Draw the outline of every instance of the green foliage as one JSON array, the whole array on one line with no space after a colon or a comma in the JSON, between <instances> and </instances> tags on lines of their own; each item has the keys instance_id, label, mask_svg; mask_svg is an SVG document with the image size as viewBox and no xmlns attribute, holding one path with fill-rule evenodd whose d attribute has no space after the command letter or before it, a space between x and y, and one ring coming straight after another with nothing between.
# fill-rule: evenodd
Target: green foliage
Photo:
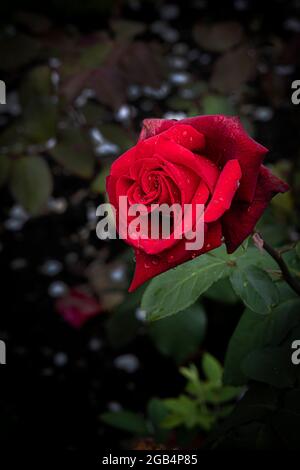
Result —
<instances>
[{"instance_id":1,"label":"green foliage","mask_svg":"<svg viewBox=\"0 0 300 470\"><path fill-rule=\"evenodd\" d=\"M180 364L190 356L196 353L204 338L206 331L207 320L203 306L197 304L172 317L168 317L157 322L146 325L146 332L152 340L156 348L162 354L171 357L176 363ZM141 321L136 317L136 312L146 287L142 287L127 296L125 301L111 314L106 326L108 338L112 346L116 348L120 348L125 346L133 340L137 336L141 329Z\"/></svg>"},{"instance_id":2,"label":"green foliage","mask_svg":"<svg viewBox=\"0 0 300 470\"><path fill-rule=\"evenodd\" d=\"M204 373L208 380L217 385L220 385L221 383L222 378L223 370L220 364L214 357L209 354L206 354L203 356L202 365Z\"/></svg>"},{"instance_id":3,"label":"green foliage","mask_svg":"<svg viewBox=\"0 0 300 470\"><path fill-rule=\"evenodd\" d=\"M142 294L145 291L143 286L134 292L128 295L126 299L115 311L110 317L106 325L108 338L112 346L116 348L120 348L126 345L136 337L140 326L140 321L136 318L135 311L140 303Z\"/></svg>"},{"instance_id":4,"label":"green foliage","mask_svg":"<svg viewBox=\"0 0 300 470\"><path fill-rule=\"evenodd\" d=\"M169 413L166 418L162 421L162 426L171 429L175 428L179 426L183 426L189 429L197 427L206 431L210 430L218 421L230 413L231 409L230 402L235 399L240 394L240 390L234 387L222 385L222 380L223 369L220 363L214 357L205 352L202 359L202 368L205 379L200 378L197 368L193 365L187 368L180 369L182 375L187 379L186 390L186 394L182 394L177 398L166 399L163 401Z\"/></svg>"},{"instance_id":5,"label":"green foliage","mask_svg":"<svg viewBox=\"0 0 300 470\"><path fill-rule=\"evenodd\" d=\"M242 269L236 268L230 276L232 286L236 293L241 298L245 305L253 310L253 311L264 314L269 313L274 306L279 302L279 295L276 286L272 281L269 275L259 267L250 265Z\"/></svg>"},{"instance_id":6,"label":"green foliage","mask_svg":"<svg viewBox=\"0 0 300 470\"><path fill-rule=\"evenodd\" d=\"M204 292L203 296L212 300L219 303L232 304L236 304L239 300L238 296L236 295L228 278L223 278L216 282L205 292Z\"/></svg>"},{"instance_id":7,"label":"green foliage","mask_svg":"<svg viewBox=\"0 0 300 470\"><path fill-rule=\"evenodd\" d=\"M38 156L31 156L17 159L12 164L10 184L10 189L13 195L20 204L29 212L35 215L40 211L45 204L52 191L52 176L48 166L44 159Z\"/></svg>"},{"instance_id":8,"label":"green foliage","mask_svg":"<svg viewBox=\"0 0 300 470\"><path fill-rule=\"evenodd\" d=\"M149 320L156 320L177 313L193 304L203 292L204 292L215 282L223 276L228 275L230 268L226 259L223 254L218 256L220 252L214 251L215 255L210 254L204 255L181 265L174 269L160 275L152 280L143 297L142 302L142 308L147 312Z\"/></svg>"},{"instance_id":9,"label":"green foliage","mask_svg":"<svg viewBox=\"0 0 300 470\"><path fill-rule=\"evenodd\" d=\"M146 28L146 24L141 22L121 19L117 19L112 21L111 24L113 30L117 36L118 38L125 39L129 39L135 37L135 36L144 32Z\"/></svg>"},{"instance_id":10,"label":"green foliage","mask_svg":"<svg viewBox=\"0 0 300 470\"><path fill-rule=\"evenodd\" d=\"M179 428L184 428L187 430L197 429L207 431L211 430L214 425L228 415L232 409L232 402L236 401L241 392L240 388L229 386L222 386L221 379L224 370L221 365L214 357L207 353L204 353L202 361L202 367L204 375L204 381L200 378L198 370L194 364L180 369L180 372L187 380L185 392L174 398L160 399L154 398L149 401L147 408L147 413L145 418L130 411L123 410L116 412L109 412L102 414L101 419L107 424L132 433L136 435L153 436L157 442L166 442L169 436L169 431Z\"/></svg>"},{"instance_id":11,"label":"green foliage","mask_svg":"<svg viewBox=\"0 0 300 470\"><path fill-rule=\"evenodd\" d=\"M202 305L196 304L173 316L164 318L157 322L151 323L149 326L149 334L158 350L164 355L173 357L177 363L180 363L197 351L198 348L204 338L206 330L206 316Z\"/></svg>"},{"instance_id":12,"label":"green foliage","mask_svg":"<svg viewBox=\"0 0 300 470\"><path fill-rule=\"evenodd\" d=\"M109 174L110 168L110 166L104 166L103 168L98 174L92 182L91 185L91 190L96 193L104 194L106 190L106 178Z\"/></svg>"},{"instance_id":13,"label":"green foliage","mask_svg":"<svg viewBox=\"0 0 300 470\"><path fill-rule=\"evenodd\" d=\"M300 260L300 242L298 242L295 248L296 255L297 255Z\"/></svg>"},{"instance_id":14,"label":"green foliage","mask_svg":"<svg viewBox=\"0 0 300 470\"><path fill-rule=\"evenodd\" d=\"M133 145L134 145L134 142L132 138L129 133L124 130L120 125L114 124L104 124L100 126L100 128L101 132L106 139L111 142L112 142L120 147L121 151L124 152Z\"/></svg>"},{"instance_id":15,"label":"green foliage","mask_svg":"<svg viewBox=\"0 0 300 470\"><path fill-rule=\"evenodd\" d=\"M4 155L0 155L0 187L5 184L8 179L10 168L10 160L8 156Z\"/></svg>"},{"instance_id":16,"label":"green foliage","mask_svg":"<svg viewBox=\"0 0 300 470\"><path fill-rule=\"evenodd\" d=\"M244 396L237 404L233 412L211 435L205 447L214 450L298 450L300 443L298 428L299 428L299 417L300 389L297 387L293 389L279 390L268 385L252 382L247 392Z\"/></svg>"},{"instance_id":17,"label":"green foliage","mask_svg":"<svg viewBox=\"0 0 300 470\"><path fill-rule=\"evenodd\" d=\"M9 71L23 66L27 64L37 57L40 47L39 42L33 38L21 33L14 34L16 35L2 34L0 37L0 46L1 68L2 70Z\"/></svg>"},{"instance_id":18,"label":"green foliage","mask_svg":"<svg viewBox=\"0 0 300 470\"><path fill-rule=\"evenodd\" d=\"M213 94L206 94L203 98L201 103L203 114L215 114L234 115L236 112L233 106L227 98L221 95Z\"/></svg>"},{"instance_id":19,"label":"green foliage","mask_svg":"<svg viewBox=\"0 0 300 470\"><path fill-rule=\"evenodd\" d=\"M93 174L95 159L88 141L79 129L66 129L59 137L59 142L50 152L52 157L69 171L74 174L83 178L90 178Z\"/></svg>"},{"instance_id":20,"label":"green foliage","mask_svg":"<svg viewBox=\"0 0 300 470\"><path fill-rule=\"evenodd\" d=\"M281 273L276 262L265 251L261 252L254 246L241 247L233 254L228 256L223 246L160 275L151 281L142 299L142 307L147 313L150 321L172 315L190 306L202 295L217 301L219 300L229 303L235 303L239 297L243 303L254 311L267 315L279 302L280 298L277 286L272 279L277 280ZM282 255L291 272L300 277L300 264L294 249ZM232 287L228 286L230 281Z\"/></svg>"},{"instance_id":21,"label":"green foliage","mask_svg":"<svg viewBox=\"0 0 300 470\"><path fill-rule=\"evenodd\" d=\"M56 101L53 96L53 89L51 81L51 71L48 66L42 65L31 69L26 76L21 85L20 92L20 103L22 107L22 115L19 120L21 131L26 141L31 144L44 143L49 139L55 137L58 117L58 107Z\"/></svg>"},{"instance_id":22,"label":"green foliage","mask_svg":"<svg viewBox=\"0 0 300 470\"><path fill-rule=\"evenodd\" d=\"M119 410L121 411L103 413L101 416L102 421L107 424L116 428L130 432L139 435L143 436L148 434L147 424L143 417L137 414L130 411L124 410Z\"/></svg>"},{"instance_id":23,"label":"green foliage","mask_svg":"<svg viewBox=\"0 0 300 470\"><path fill-rule=\"evenodd\" d=\"M288 300L279 305L268 315L263 316L248 309L243 314L229 343L225 361L224 383L234 385L242 385L246 383L251 379L263 382L280 388L293 385L297 377L297 368L291 363L291 346L292 342L300 333L300 320L299 316L300 300L296 298Z\"/></svg>"},{"instance_id":24,"label":"green foliage","mask_svg":"<svg viewBox=\"0 0 300 470\"><path fill-rule=\"evenodd\" d=\"M154 434L156 442L165 442L169 435L169 431L161 426L161 424L168 414L168 411L163 401L163 400L157 398L153 398L148 402L147 409L147 414L149 421L149 426Z\"/></svg>"}]
</instances>

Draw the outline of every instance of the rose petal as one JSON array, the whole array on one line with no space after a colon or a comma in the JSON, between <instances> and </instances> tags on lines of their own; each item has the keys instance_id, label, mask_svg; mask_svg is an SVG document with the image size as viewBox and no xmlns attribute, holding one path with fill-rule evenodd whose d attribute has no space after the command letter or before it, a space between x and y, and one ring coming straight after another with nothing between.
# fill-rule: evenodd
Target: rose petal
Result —
<instances>
[{"instance_id":1,"label":"rose petal","mask_svg":"<svg viewBox=\"0 0 300 470\"><path fill-rule=\"evenodd\" d=\"M126 175L130 176L130 169L134 161L136 160L137 156L137 147L135 146L128 150L124 153L112 163L110 173L111 175L116 177Z\"/></svg>"},{"instance_id":2,"label":"rose petal","mask_svg":"<svg viewBox=\"0 0 300 470\"><path fill-rule=\"evenodd\" d=\"M179 145L183 146L183 147L192 151L200 151L204 149L205 145L205 138L203 134L198 132L195 128L189 125L181 124L177 125L176 124L171 127L162 133L161 132L161 137L165 137L173 141Z\"/></svg>"},{"instance_id":3,"label":"rose petal","mask_svg":"<svg viewBox=\"0 0 300 470\"><path fill-rule=\"evenodd\" d=\"M176 120L156 119L145 119L143 122L142 129L139 137L139 141L141 141L158 134L166 130L178 122Z\"/></svg>"},{"instance_id":4,"label":"rose petal","mask_svg":"<svg viewBox=\"0 0 300 470\"><path fill-rule=\"evenodd\" d=\"M206 158L202 156L194 154L189 150L167 139L162 136L152 138L157 139L159 143L158 150L160 157L167 161L177 165L185 166L192 170L206 183L211 192L213 191L219 176L219 171L215 164ZM149 142L149 138L145 143Z\"/></svg>"},{"instance_id":5,"label":"rose petal","mask_svg":"<svg viewBox=\"0 0 300 470\"><path fill-rule=\"evenodd\" d=\"M136 180L139 180L144 173L148 171L157 170L161 169L161 162L153 155L150 157L145 158L143 155L139 155L139 158L136 159L134 164L130 168L130 177Z\"/></svg>"},{"instance_id":6,"label":"rose petal","mask_svg":"<svg viewBox=\"0 0 300 470\"><path fill-rule=\"evenodd\" d=\"M75 328L79 328L85 324L89 319L94 317L100 313L102 309L99 303L96 299L86 292L78 287L77 288L73 288L63 297L58 299L55 304L55 308L58 313L63 317L65 321Z\"/></svg>"},{"instance_id":7,"label":"rose petal","mask_svg":"<svg viewBox=\"0 0 300 470\"><path fill-rule=\"evenodd\" d=\"M228 160L235 159L239 161L243 175L237 196L244 201L251 202L254 196L256 184L261 164L264 156L268 150L264 147L252 139L245 131L238 118L224 116L222 115L211 115L184 119L178 124L188 124L194 127L200 132L204 134L206 142L205 155L218 165L224 166Z\"/></svg>"},{"instance_id":8,"label":"rose petal","mask_svg":"<svg viewBox=\"0 0 300 470\"><path fill-rule=\"evenodd\" d=\"M266 167L262 166L259 175L254 198L251 204L240 201L233 203L229 211L224 214L222 221L223 232L228 253L232 253L244 241L246 237L250 235L257 222L273 197L278 193L283 193L289 190L289 186L280 179L273 175Z\"/></svg>"},{"instance_id":9,"label":"rose petal","mask_svg":"<svg viewBox=\"0 0 300 470\"><path fill-rule=\"evenodd\" d=\"M242 175L240 166L238 160L229 160L225 165L220 175L213 194L212 198L207 207L205 211L205 222L209 223L214 221L220 218L224 213L224 212L230 208L233 198L239 186L239 181Z\"/></svg>"},{"instance_id":10,"label":"rose petal","mask_svg":"<svg viewBox=\"0 0 300 470\"><path fill-rule=\"evenodd\" d=\"M183 233L186 233L195 228L196 224L196 212L192 209L194 209L196 204L205 204L209 196L209 192L205 184L201 182L196 192L193 200L191 204L192 216L186 220L191 221L191 226L188 226L187 223L184 225L181 218L180 222L180 226L176 226L176 239L175 236L174 231L171 233L169 238L151 239L152 238L144 239L140 238L131 240L131 245L141 249L145 251L145 253L153 255L162 253L164 251L168 250L176 244L180 243L184 237ZM182 234L182 239L178 238Z\"/></svg>"}]
</instances>

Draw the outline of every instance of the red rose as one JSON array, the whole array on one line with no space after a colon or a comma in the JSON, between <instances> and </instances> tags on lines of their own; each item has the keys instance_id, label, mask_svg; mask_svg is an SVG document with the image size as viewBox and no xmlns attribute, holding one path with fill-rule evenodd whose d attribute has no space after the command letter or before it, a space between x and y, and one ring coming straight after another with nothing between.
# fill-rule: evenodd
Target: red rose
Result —
<instances>
[{"instance_id":1,"label":"red rose","mask_svg":"<svg viewBox=\"0 0 300 470\"><path fill-rule=\"evenodd\" d=\"M107 189L110 201L115 208L118 218L119 196L127 196L130 204L142 203L148 205L156 203L204 204L204 246L196 252L185 250L185 239L160 240L128 238L127 242L134 247L136 256L136 267L134 277L130 287L130 292L149 279L192 258L220 246L224 240L228 253L232 253L249 235L273 196L289 189L288 185L270 173L268 169L261 164L267 149L248 136L237 118L216 115L188 118L180 121L156 119L145 120L137 145L120 156L112 165L110 174L107 179Z\"/></svg>"}]
</instances>

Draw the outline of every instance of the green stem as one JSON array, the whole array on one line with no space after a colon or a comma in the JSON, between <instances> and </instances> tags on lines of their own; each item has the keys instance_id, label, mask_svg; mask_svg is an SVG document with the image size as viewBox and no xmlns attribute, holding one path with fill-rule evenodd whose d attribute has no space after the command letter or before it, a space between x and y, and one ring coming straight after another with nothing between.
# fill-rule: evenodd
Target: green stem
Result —
<instances>
[{"instance_id":1,"label":"green stem","mask_svg":"<svg viewBox=\"0 0 300 470\"><path fill-rule=\"evenodd\" d=\"M280 252L275 249L266 242L259 233L255 232L253 236L254 241L257 246L262 246L262 248L266 250L269 255L273 258L279 267L282 273L283 278L294 291L300 296L300 284L292 275L287 265L282 257Z\"/></svg>"}]
</instances>

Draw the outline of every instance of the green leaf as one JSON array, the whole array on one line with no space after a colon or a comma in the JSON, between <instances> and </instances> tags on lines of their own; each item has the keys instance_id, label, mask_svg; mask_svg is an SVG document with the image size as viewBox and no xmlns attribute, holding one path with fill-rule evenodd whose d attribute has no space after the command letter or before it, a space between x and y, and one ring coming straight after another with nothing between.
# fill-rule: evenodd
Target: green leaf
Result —
<instances>
[{"instance_id":1,"label":"green leaf","mask_svg":"<svg viewBox=\"0 0 300 470\"><path fill-rule=\"evenodd\" d=\"M289 269L293 275L298 277L298 282L300 282L300 261L297 255L296 250L290 250L282 255L284 260L288 266Z\"/></svg>"},{"instance_id":2,"label":"green leaf","mask_svg":"<svg viewBox=\"0 0 300 470\"><path fill-rule=\"evenodd\" d=\"M31 156L29 157L23 157L14 161L12 165L12 171L10 183L10 188L13 195L18 202L29 212L35 215L42 209L52 192L52 177L48 165L43 158L36 156Z\"/></svg>"},{"instance_id":3,"label":"green leaf","mask_svg":"<svg viewBox=\"0 0 300 470\"><path fill-rule=\"evenodd\" d=\"M187 382L185 390L191 395L198 397L202 396L203 382L201 382L199 375L198 369L197 368L194 364L190 364L189 367L181 367L180 369L180 373L186 378L188 382Z\"/></svg>"},{"instance_id":4,"label":"green leaf","mask_svg":"<svg viewBox=\"0 0 300 470\"><path fill-rule=\"evenodd\" d=\"M147 409L147 415L152 424L156 442L164 442L167 440L169 433L167 430L162 428L162 423L169 413L165 405L163 400L155 398L153 398L148 402Z\"/></svg>"},{"instance_id":5,"label":"green leaf","mask_svg":"<svg viewBox=\"0 0 300 470\"><path fill-rule=\"evenodd\" d=\"M164 355L173 357L177 363L181 363L192 354L196 352L199 346L204 338L206 329L206 318L204 310L202 306L197 304L171 317L167 317L149 325L149 334L157 348Z\"/></svg>"},{"instance_id":6,"label":"green leaf","mask_svg":"<svg viewBox=\"0 0 300 470\"><path fill-rule=\"evenodd\" d=\"M84 116L85 122L86 120L86 125L90 127L96 127L101 124L102 120L106 118L108 113L107 109L103 106L102 106L97 102L96 102L89 100L81 109L81 111Z\"/></svg>"},{"instance_id":7,"label":"green leaf","mask_svg":"<svg viewBox=\"0 0 300 470\"><path fill-rule=\"evenodd\" d=\"M234 115L236 112L233 106L228 99L229 98L216 94L208 94L202 98L201 104L203 110L203 114L213 115L215 114Z\"/></svg>"},{"instance_id":8,"label":"green leaf","mask_svg":"<svg viewBox=\"0 0 300 470\"><path fill-rule=\"evenodd\" d=\"M0 187L4 185L6 182L8 178L11 164L11 162L8 156L4 155L0 155Z\"/></svg>"},{"instance_id":9,"label":"green leaf","mask_svg":"<svg viewBox=\"0 0 300 470\"><path fill-rule=\"evenodd\" d=\"M58 115L58 111L56 103L47 98L45 99L36 97L24 111L23 118L21 122L21 125L23 136L33 143L44 143L51 138L56 137L56 130Z\"/></svg>"},{"instance_id":10,"label":"green leaf","mask_svg":"<svg viewBox=\"0 0 300 470\"><path fill-rule=\"evenodd\" d=\"M58 143L50 152L52 157L69 171L74 174L83 178L90 178L93 174L95 159L92 149L85 137L82 133L80 129L66 129L61 135Z\"/></svg>"},{"instance_id":11,"label":"green leaf","mask_svg":"<svg viewBox=\"0 0 300 470\"><path fill-rule=\"evenodd\" d=\"M279 301L279 294L276 286L266 272L256 266L248 266L243 269L235 269L230 276L232 286L237 295L243 300L244 304L255 312L264 314L269 313L272 309Z\"/></svg>"},{"instance_id":12,"label":"green leaf","mask_svg":"<svg viewBox=\"0 0 300 470\"><path fill-rule=\"evenodd\" d=\"M135 36L144 32L146 28L146 24L141 22L134 21L122 19L116 19L111 22L111 25L113 30L118 37L118 38L127 39L133 38Z\"/></svg>"},{"instance_id":13,"label":"green leaf","mask_svg":"<svg viewBox=\"0 0 300 470\"><path fill-rule=\"evenodd\" d=\"M296 332L300 322L299 312L300 310L300 299L291 299L279 305L268 315L262 315L246 309L239 322L230 340L225 359L224 376L223 380L225 384L240 385L247 383L248 378L246 374L248 373L253 377L255 372L253 372L253 358L250 365L244 368L247 358L256 351L260 351L265 348L267 350L264 362L269 362L268 355L269 348L275 348L283 343L291 332ZM287 370L291 364L291 360L286 360L285 352L283 349L284 367ZM257 377L261 375L260 361L257 361ZM292 340L290 338L289 343L289 353ZM269 380L267 374L264 380ZM278 360L277 369L279 366L280 360Z\"/></svg>"},{"instance_id":14,"label":"green leaf","mask_svg":"<svg viewBox=\"0 0 300 470\"><path fill-rule=\"evenodd\" d=\"M110 165L108 165L103 167L91 184L91 190L96 193L102 194L106 192L106 178L109 174L110 170Z\"/></svg>"},{"instance_id":15,"label":"green leaf","mask_svg":"<svg viewBox=\"0 0 300 470\"><path fill-rule=\"evenodd\" d=\"M221 384L222 381L223 369L219 361L210 354L206 352L203 356L202 361L202 367L205 375L209 381L214 383L217 384Z\"/></svg>"},{"instance_id":16,"label":"green leaf","mask_svg":"<svg viewBox=\"0 0 300 470\"><path fill-rule=\"evenodd\" d=\"M45 65L41 65L31 69L26 75L21 84L20 91L20 100L22 107L27 107L37 96L47 98L49 99L53 91L53 87L51 77L51 68Z\"/></svg>"},{"instance_id":17,"label":"green leaf","mask_svg":"<svg viewBox=\"0 0 300 470\"><path fill-rule=\"evenodd\" d=\"M236 398L241 394L242 388L238 387L228 386L222 386L215 388L217 387L211 388L212 389L206 391L205 395L205 399L208 403L217 404L222 404L232 400Z\"/></svg>"},{"instance_id":18,"label":"green leaf","mask_svg":"<svg viewBox=\"0 0 300 470\"><path fill-rule=\"evenodd\" d=\"M25 65L29 63L36 58L40 48L40 43L36 40L24 34L20 33L18 33L11 35L4 34L0 36L0 53L1 61L0 68L3 70L11 70L16 69Z\"/></svg>"},{"instance_id":19,"label":"green leaf","mask_svg":"<svg viewBox=\"0 0 300 470\"><path fill-rule=\"evenodd\" d=\"M262 252L254 246L249 246L247 249L237 260L238 267L241 269L247 268L248 266L252 266L254 265L266 271L271 270L278 270L278 265L270 255L264 250Z\"/></svg>"},{"instance_id":20,"label":"green leaf","mask_svg":"<svg viewBox=\"0 0 300 470\"><path fill-rule=\"evenodd\" d=\"M15 155L19 155L26 152L26 148L30 143L24 135L22 127L22 120L16 119L13 123L0 132L0 147L2 150L2 154Z\"/></svg>"},{"instance_id":21,"label":"green leaf","mask_svg":"<svg viewBox=\"0 0 300 470\"><path fill-rule=\"evenodd\" d=\"M238 296L236 295L228 278L224 278L216 282L203 294L205 297L217 302L228 304L236 304L239 300Z\"/></svg>"},{"instance_id":22,"label":"green leaf","mask_svg":"<svg viewBox=\"0 0 300 470\"><path fill-rule=\"evenodd\" d=\"M109 55L111 53L113 46L112 42L103 40L101 41L99 41L86 47L83 47L80 51L79 57L75 62L75 67L79 66L81 70L88 68L92 69L101 65Z\"/></svg>"},{"instance_id":23,"label":"green leaf","mask_svg":"<svg viewBox=\"0 0 300 470\"><path fill-rule=\"evenodd\" d=\"M269 347L258 350L252 351L248 355L243 362L242 367L242 371L248 378L256 381L263 382L278 388L292 387L294 383L295 379L293 372L293 365L291 361L291 355L290 344L288 348L276 347Z\"/></svg>"},{"instance_id":24,"label":"green leaf","mask_svg":"<svg viewBox=\"0 0 300 470\"><path fill-rule=\"evenodd\" d=\"M114 124L104 124L100 126L100 130L104 137L104 138L113 143L119 146L122 152L126 151L129 148L134 144L133 139L120 125Z\"/></svg>"},{"instance_id":25,"label":"green leaf","mask_svg":"<svg viewBox=\"0 0 300 470\"><path fill-rule=\"evenodd\" d=\"M124 410L114 412L106 412L101 415L101 420L105 423L116 428L135 434L142 436L144 436L148 434L147 424L144 418L136 413L130 411Z\"/></svg>"},{"instance_id":26,"label":"green leaf","mask_svg":"<svg viewBox=\"0 0 300 470\"><path fill-rule=\"evenodd\" d=\"M241 25L237 22L233 21L215 22L211 24L203 21L194 25L193 34L194 38L197 44L203 48L215 52L223 52L233 47L240 43L243 38L243 30Z\"/></svg>"},{"instance_id":27,"label":"green leaf","mask_svg":"<svg viewBox=\"0 0 300 470\"><path fill-rule=\"evenodd\" d=\"M153 279L147 289L142 300L142 307L147 313L149 320L155 320L169 316L181 311L193 304L201 294L207 290L213 283L229 273L230 269L225 258L209 255L202 255L202 256L183 264L172 270L162 274Z\"/></svg>"},{"instance_id":28,"label":"green leaf","mask_svg":"<svg viewBox=\"0 0 300 470\"><path fill-rule=\"evenodd\" d=\"M46 66L39 66L33 68L26 76L20 88L20 100L23 112L20 121L21 132L30 143L42 143L56 136L58 113L58 107L52 95L51 69Z\"/></svg>"},{"instance_id":29,"label":"green leaf","mask_svg":"<svg viewBox=\"0 0 300 470\"><path fill-rule=\"evenodd\" d=\"M108 339L114 348L122 348L135 338L140 327L140 321L136 318L135 311L139 305L141 300L141 297L144 291L144 286L142 286L134 292L127 295L125 300L110 316L106 325Z\"/></svg>"},{"instance_id":30,"label":"green leaf","mask_svg":"<svg viewBox=\"0 0 300 470\"><path fill-rule=\"evenodd\" d=\"M223 380L225 384L238 385L242 385L247 382L247 378L242 371L241 366L243 360L253 349L258 347L262 344L263 340L266 318L267 318L248 309L246 309L239 322L230 340L228 348L225 356L224 375Z\"/></svg>"},{"instance_id":31,"label":"green leaf","mask_svg":"<svg viewBox=\"0 0 300 470\"><path fill-rule=\"evenodd\" d=\"M168 429L176 427L182 424L186 426L189 430L197 424L198 416L197 403L193 400L185 395L181 395L177 398L164 399L164 403L166 407L171 414L165 418L162 424L164 428L168 428Z\"/></svg>"},{"instance_id":32,"label":"green leaf","mask_svg":"<svg viewBox=\"0 0 300 470\"><path fill-rule=\"evenodd\" d=\"M297 255L300 260L300 242L298 242L295 249Z\"/></svg>"}]
</instances>

